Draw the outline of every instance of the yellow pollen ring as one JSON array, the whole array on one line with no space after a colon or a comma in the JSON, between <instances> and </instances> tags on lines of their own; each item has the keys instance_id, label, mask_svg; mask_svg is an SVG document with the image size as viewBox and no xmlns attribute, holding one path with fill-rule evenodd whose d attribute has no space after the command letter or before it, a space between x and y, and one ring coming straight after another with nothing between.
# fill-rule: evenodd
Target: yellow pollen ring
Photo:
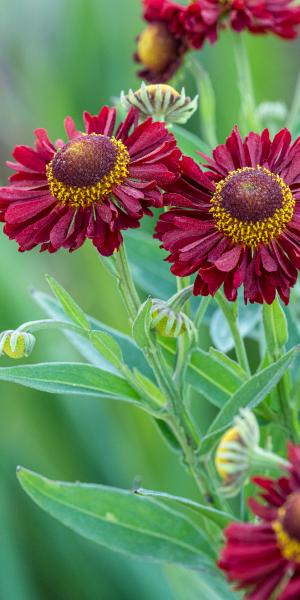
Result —
<instances>
[{"instance_id":1,"label":"yellow pollen ring","mask_svg":"<svg viewBox=\"0 0 300 600\"><path fill-rule=\"evenodd\" d=\"M272 523L272 527L276 535L278 545L283 556L287 560L296 562L300 564L300 542L290 537L285 531L281 521L284 517L285 513L285 509L282 507L278 512L279 520L277 520Z\"/></svg>"},{"instance_id":2,"label":"yellow pollen ring","mask_svg":"<svg viewBox=\"0 0 300 600\"><path fill-rule=\"evenodd\" d=\"M46 171L50 192L63 205L77 208L81 207L85 207L95 203L101 203L101 201L112 193L114 187L118 186L125 180L129 173L128 166L130 161L130 157L126 147L121 140L111 137L110 140L117 150L117 155L115 164L108 174L101 178L99 182L92 186L84 186L80 187L67 185L55 178L53 174L53 160L46 166ZM100 134L93 134L99 136Z\"/></svg>"},{"instance_id":3,"label":"yellow pollen ring","mask_svg":"<svg viewBox=\"0 0 300 600\"><path fill-rule=\"evenodd\" d=\"M240 440L240 435L238 429L235 427L228 429L222 437L219 445L216 452L215 459L215 466L218 473L220 477L225 481L228 477L228 473L225 466L229 463L230 465L230 460L222 456L228 451L227 444L229 442L235 442Z\"/></svg>"},{"instance_id":4,"label":"yellow pollen ring","mask_svg":"<svg viewBox=\"0 0 300 600\"><path fill-rule=\"evenodd\" d=\"M210 210L217 228L221 232L235 243L244 245L248 247L255 247L261 244L267 245L273 239L279 237L291 220L294 212L295 202L291 190L284 182L280 176L259 165L255 168L247 167L231 171L227 177L216 184L216 191L211 200L212 206ZM277 208L272 216L256 222L252 221L240 220L232 215L222 207L222 192L227 183L237 174L249 171L256 171L259 170L270 177L273 181L279 185L282 195L282 204L281 208Z\"/></svg>"}]
</instances>

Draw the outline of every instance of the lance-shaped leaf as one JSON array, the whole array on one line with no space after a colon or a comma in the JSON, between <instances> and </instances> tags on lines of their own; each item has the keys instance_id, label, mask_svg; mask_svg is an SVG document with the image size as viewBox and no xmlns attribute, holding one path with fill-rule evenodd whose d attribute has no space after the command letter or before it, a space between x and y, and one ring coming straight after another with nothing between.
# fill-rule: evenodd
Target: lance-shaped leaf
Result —
<instances>
[{"instance_id":1,"label":"lance-shaped leaf","mask_svg":"<svg viewBox=\"0 0 300 600\"><path fill-rule=\"evenodd\" d=\"M208 453L222 434L231 424L234 416L238 413L239 409L247 407L253 409L260 404L278 383L286 371L291 365L296 355L299 351L299 347L295 347L276 362L256 374L239 388L239 389L224 406L209 428L207 435L203 439L200 450L200 454L203 455Z\"/></svg>"},{"instance_id":2,"label":"lance-shaped leaf","mask_svg":"<svg viewBox=\"0 0 300 600\"><path fill-rule=\"evenodd\" d=\"M54 294L58 300L62 307L64 311L70 319L79 325L84 329L89 330L90 326L86 316L83 311L70 295L54 278L47 275L46 278Z\"/></svg>"},{"instance_id":3,"label":"lance-shaped leaf","mask_svg":"<svg viewBox=\"0 0 300 600\"><path fill-rule=\"evenodd\" d=\"M135 367L148 377L153 378L153 374L146 361L141 351L130 337L99 321L94 318L87 316L91 329L105 332L113 337L120 347L126 364L131 368ZM110 363L103 359L91 342L72 332L64 331L65 334L75 348L91 363L102 368L108 369ZM55 319L65 319L65 314L58 302L50 296L35 289L32 293L35 300L41 308L45 311L47 315ZM99 345L98 350L100 351Z\"/></svg>"},{"instance_id":4,"label":"lance-shaped leaf","mask_svg":"<svg viewBox=\"0 0 300 600\"><path fill-rule=\"evenodd\" d=\"M7 367L0 368L0 380L19 384L46 392L52 393L56 393L94 396L99 397L110 397L131 402L139 403L140 397L125 379L115 374L84 363L40 363L42 364L16 366L16 367Z\"/></svg>"},{"instance_id":5,"label":"lance-shaped leaf","mask_svg":"<svg viewBox=\"0 0 300 600\"><path fill-rule=\"evenodd\" d=\"M231 395L242 385L245 380L245 375L232 366L229 362L221 361L218 355L208 353L198 348L193 352L190 364L187 370L187 381L208 400L217 407L222 408Z\"/></svg>"},{"instance_id":6,"label":"lance-shaped leaf","mask_svg":"<svg viewBox=\"0 0 300 600\"><path fill-rule=\"evenodd\" d=\"M203 574L190 571L170 565L166 570L170 585L174 592L174 597L179 599L198 600L237 600L241 598L240 593L232 591L229 584L227 583L220 570L216 568L213 574L209 573Z\"/></svg>"},{"instance_id":7,"label":"lance-shaped leaf","mask_svg":"<svg viewBox=\"0 0 300 600\"><path fill-rule=\"evenodd\" d=\"M18 469L18 478L23 488L40 507L57 519L81 535L111 549L142 559L180 564L190 568L211 572L214 567L210 546L205 535L198 530L189 519L170 507L161 505L151 498L138 497L131 492L99 485L75 484L51 481L25 469Z\"/></svg>"}]
</instances>

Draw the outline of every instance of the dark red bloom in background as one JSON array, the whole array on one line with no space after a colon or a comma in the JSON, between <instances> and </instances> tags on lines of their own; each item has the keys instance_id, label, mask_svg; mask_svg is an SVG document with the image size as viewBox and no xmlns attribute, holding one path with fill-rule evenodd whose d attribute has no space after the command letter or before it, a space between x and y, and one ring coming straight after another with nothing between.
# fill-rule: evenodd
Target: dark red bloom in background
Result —
<instances>
[{"instance_id":1,"label":"dark red bloom in background","mask_svg":"<svg viewBox=\"0 0 300 600\"><path fill-rule=\"evenodd\" d=\"M143 0L144 14L144 19L148 22L148 26L139 36L137 40L137 51L134 56L136 62L141 63L144 67L139 71L138 75L151 83L163 83L169 80L181 65L183 57L188 48L185 37L182 19L185 12L185 8L168 0Z\"/></svg>"},{"instance_id":2,"label":"dark red bloom in background","mask_svg":"<svg viewBox=\"0 0 300 600\"><path fill-rule=\"evenodd\" d=\"M237 290L243 284L245 302L273 303L277 291L285 304L289 302L290 288L295 285L300 264L300 137L292 144L290 131L282 129L271 142L267 128L262 134L250 133L243 141L236 127L224 145L218 146L213 152L213 158L205 157L205 173L191 158L183 157L181 165L181 177L169 187L168 192L164 197L164 202L175 208L160 216L156 229L156 237L162 241L162 246L171 253L167 260L173 264L171 271L177 276L187 276L197 272L194 288L194 295L214 295L223 284L227 300L234 301L237 297Z\"/></svg>"},{"instance_id":3,"label":"dark red bloom in background","mask_svg":"<svg viewBox=\"0 0 300 600\"><path fill-rule=\"evenodd\" d=\"M219 30L226 28L231 28L239 33L246 29L256 34L272 33L286 39L292 39L298 36L297 26L300 22L300 7L290 0L223 0L195 0L185 9L183 17L183 29L189 43L193 48L201 48L206 39L213 43L217 40Z\"/></svg>"},{"instance_id":4,"label":"dark red bloom in background","mask_svg":"<svg viewBox=\"0 0 300 600\"><path fill-rule=\"evenodd\" d=\"M261 34L272 33L282 38L293 39L299 34L298 27L300 23L300 7L292 0L193 0L186 6L180 5L169 0L143 0L143 17L150 25L138 36L138 44L135 60L145 66L138 74L149 82L156 83L162 83L168 81L182 64L182 58L189 49L200 49L206 41L215 43L221 30L230 28L237 32L247 30L255 34Z\"/></svg>"},{"instance_id":5,"label":"dark red bloom in background","mask_svg":"<svg viewBox=\"0 0 300 600\"><path fill-rule=\"evenodd\" d=\"M269 600L276 590L276 600L299 600L300 596L300 446L294 446L290 445L288 454L291 465L289 475L276 480L260 477L253 478L253 482L264 491L259 495L265 501L263 505L252 498L249 501L250 507L256 516L260 519L260 523L232 523L225 531L227 540L219 561L219 567L224 570L229 580L235 583L235 588L247 590L245 600Z\"/></svg>"},{"instance_id":6,"label":"dark red bloom in background","mask_svg":"<svg viewBox=\"0 0 300 600\"><path fill-rule=\"evenodd\" d=\"M78 249L88 237L102 255L110 255L117 249L122 241L121 229L136 228L144 214L152 214L149 207L160 207L163 203L160 189L174 181L178 174L180 153L174 138L162 123L153 123L151 118L137 126L138 111L131 109L124 122L120 124L114 136L116 113L114 108L104 107L96 117L84 112L85 132L78 131L70 116L64 121L68 139L66 144L60 139L54 147L44 129L37 129L35 147L17 146L13 153L15 161L7 164L17 172L10 177L10 186L0 188L0 220L5 222L4 232L19 243L19 251L26 251L40 245L42 250L55 252L62 247L73 251Z\"/></svg>"}]
</instances>

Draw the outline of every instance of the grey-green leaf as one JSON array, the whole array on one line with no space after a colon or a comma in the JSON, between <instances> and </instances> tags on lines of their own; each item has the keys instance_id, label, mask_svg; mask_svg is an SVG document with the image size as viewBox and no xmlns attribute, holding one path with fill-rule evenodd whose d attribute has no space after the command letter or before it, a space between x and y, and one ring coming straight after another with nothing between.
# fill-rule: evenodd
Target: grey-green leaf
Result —
<instances>
[{"instance_id":1,"label":"grey-green leaf","mask_svg":"<svg viewBox=\"0 0 300 600\"><path fill-rule=\"evenodd\" d=\"M132 339L128 336L91 317L88 317L91 329L105 332L112 336L119 345L125 359L125 363L130 367L137 367L142 373L151 378L153 375L142 353ZM108 364L100 355L91 342L72 332L64 331L66 336L77 350L91 363L107 370ZM64 318L64 312L56 300L47 294L35 290L32 292L35 300L42 309L51 317L57 319Z\"/></svg>"},{"instance_id":2,"label":"grey-green leaf","mask_svg":"<svg viewBox=\"0 0 300 600\"><path fill-rule=\"evenodd\" d=\"M190 364L187 370L187 381L206 398L217 407L222 408L231 395L242 385L245 380L245 376L230 365L222 362L218 356L210 354L199 348L193 352Z\"/></svg>"},{"instance_id":3,"label":"grey-green leaf","mask_svg":"<svg viewBox=\"0 0 300 600\"><path fill-rule=\"evenodd\" d=\"M139 497L131 492L99 485L73 484L52 481L23 468L18 470L18 478L23 488L40 507L67 526L83 536L111 549L125 553L137 558L178 564L191 568L211 572L214 568L210 547L206 537L197 530L189 519L167 506L162 506L153 499Z\"/></svg>"},{"instance_id":4,"label":"grey-green leaf","mask_svg":"<svg viewBox=\"0 0 300 600\"><path fill-rule=\"evenodd\" d=\"M106 360L118 369L123 360L122 352L120 347L116 340L109 334L103 331L92 331L89 336L93 344L98 351Z\"/></svg>"},{"instance_id":5,"label":"grey-green leaf","mask_svg":"<svg viewBox=\"0 0 300 600\"><path fill-rule=\"evenodd\" d=\"M52 393L56 393L94 396L99 397L114 397L112 398L138 403L140 398L136 392L125 379L115 374L84 363L43 363L39 364L0 368L0 380L19 384L46 392Z\"/></svg>"},{"instance_id":6,"label":"grey-green leaf","mask_svg":"<svg viewBox=\"0 0 300 600\"><path fill-rule=\"evenodd\" d=\"M261 403L281 379L285 372L291 365L296 355L299 351L299 347L295 347L277 361L268 367L257 373L237 390L225 405L213 422L210 427L207 434L202 442L200 450L201 455L207 454L212 448L217 440L221 435L230 425L234 417L238 412L240 408L246 407L253 409Z\"/></svg>"},{"instance_id":7,"label":"grey-green leaf","mask_svg":"<svg viewBox=\"0 0 300 600\"><path fill-rule=\"evenodd\" d=\"M166 570L171 588L174 589L174 597L178 600L236 600L241 597L239 593L231 590L229 585L225 580L220 571L216 568L213 574L209 573L203 574L202 573L190 572L181 568L172 566L168 566Z\"/></svg>"},{"instance_id":8,"label":"grey-green leaf","mask_svg":"<svg viewBox=\"0 0 300 600\"><path fill-rule=\"evenodd\" d=\"M88 331L90 327L87 318L82 310L67 291L52 277L47 275L46 278L54 294L58 300L62 307L64 311L70 318L73 321Z\"/></svg>"}]
</instances>

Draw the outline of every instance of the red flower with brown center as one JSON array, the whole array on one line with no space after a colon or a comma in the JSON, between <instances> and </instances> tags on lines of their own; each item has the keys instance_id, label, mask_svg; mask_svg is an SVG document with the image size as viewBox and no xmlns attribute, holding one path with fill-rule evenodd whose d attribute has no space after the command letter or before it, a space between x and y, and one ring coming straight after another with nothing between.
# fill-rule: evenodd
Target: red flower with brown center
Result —
<instances>
[{"instance_id":1,"label":"red flower with brown center","mask_svg":"<svg viewBox=\"0 0 300 600\"><path fill-rule=\"evenodd\" d=\"M169 80L181 65L183 56L188 48L183 29L182 18L185 11L184 7L176 4L167 0L143 0L144 12L144 19L148 22L148 26L139 36L137 40L137 51L134 56L135 60L143 65L143 69L138 72L139 76L152 83L163 83Z\"/></svg>"},{"instance_id":2,"label":"red flower with brown center","mask_svg":"<svg viewBox=\"0 0 300 600\"><path fill-rule=\"evenodd\" d=\"M253 482L264 490L260 495L266 501L263 505L252 498L249 501L250 507L256 516L260 518L260 523L233 523L225 531L227 542L221 553L219 567L225 571L229 581L235 582L236 589L247 589L245 600L268 600L273 597L274 592L277 600L299 600L300 596L300 446L289 445L289 458L291 465L289 476L275 480L259 477L254 478Z\"/></svg>"},{"instance_id":3,"label":"red flower with brown center","mask_svg":"<svg viewBox=\"0 0 300 600\"><path fill-rule=\"evenodd\" d=\"M297 26L300 22L300 8L294 1L288 0L193 0L183 13L183 27L189 43L194 48L201 48L205 39L209 39L211 43L215 42L221 29L230 28L238 32L246 29L256 34L273 33L280 37L287 39L292 39L298 36Z\"/></svg>"},{"instance_id":4,"label":"red flower with brown center","mask_svg":"<svg viewBox=\"0 0 300 600\"><path fill-rule=\"evenodd\" d=\"M300 264L300 137L292 144L290 132L283 128L271 142L267 128L262 134L250 133L243 142L237 127L224 144L214 150L212 159L203 155L206 160L205 173L191 158L183 157L181 165L181 177L169 187L163 201L174 208L161 216L156 228L156 237L162 241L162 246L171 253L167 260L173 264L171 270L174 274L182 277L198 272L194 286L194 295L213 295L224 283L224 291L228 300L233 301L237 298L237 289L244 284L244 302L273 303L277 291L285 304L289 302L290 288L295 285Z\"/></svg>"},{"instance_id":5,"label":"red flower with brown center","mask_svg":"<svg viewBox=\"0 0 300 600\"><path fill-rule=\"evenodd\" d=\"M19 243L19 251L27 251L40 244L42 250L55 252L62 247L74 251L82 245L86 238L90 238L101 254L110 255L117 249L122 241L121 229L136 228L144 214L152 214L149 207L160 207L163 203L160 189L174 181L178 174L180 153L174 138L162 123L153 123L151 118L137 126L137 110L131 108L124 122L120 124L115 133L116 109L104 107L96 117L84 112L85 132L77 131L72 119L68 117L64 123L69 140L65 143L59 139L55 148L44 129L37 129L35 147L17 146L12 154L16 161L7 164L17 172L11 176L9 186L0 188L0 220L5 222L4 232Z\"/></svg>"}]
</instances>

